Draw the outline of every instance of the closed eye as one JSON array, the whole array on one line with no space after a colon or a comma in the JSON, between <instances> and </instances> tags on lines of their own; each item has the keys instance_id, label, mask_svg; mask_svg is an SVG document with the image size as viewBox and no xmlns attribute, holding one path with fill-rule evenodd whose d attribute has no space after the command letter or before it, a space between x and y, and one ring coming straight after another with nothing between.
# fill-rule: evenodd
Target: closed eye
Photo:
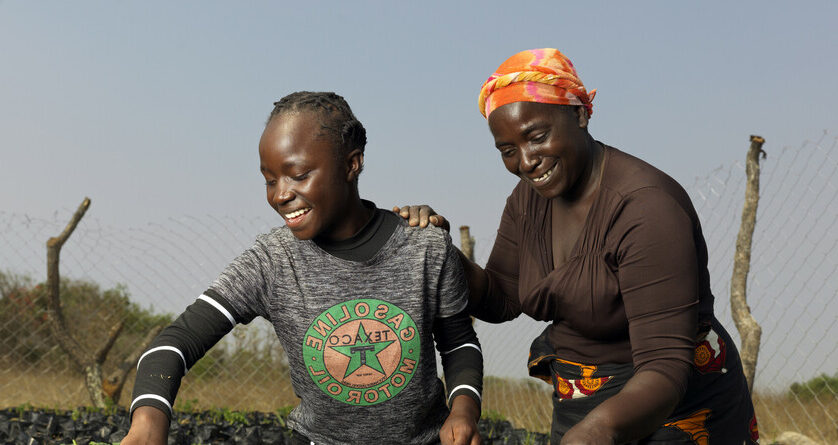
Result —
<instances>
[{"instance_id":1,"label":"closed eye","mask_svg":"<svg viewBox=\"0 0 838 445\"><path fill-rule=\"evenodd\" d=\"M304 180L309 177L310 171L305 172L305 173L291 177L294 181L300 181Z\"/></svg>"},{"instance_id":2,"label":"closed eye","mask_svg":"<svg viewBox=\"0 0 838 445\"><path fill-rule=\"evenodd\" d=\"M544 142L547 138L549 132L542 132L544 133L539 133L535 135L531 139L532 142L536 143L540 143Z\"/></svg>"},{"instance_id":3,"label":"closed eye","mask_svg":"<svg viewBox=\"0 0 838 445\"><path fill-rule=\"evenodd\" d=\"M496 144L496 149L501 152L502 157L509 157L515 154L517 148L515 144L505 142L501 142Z\"/></svg>"}]
</instances>

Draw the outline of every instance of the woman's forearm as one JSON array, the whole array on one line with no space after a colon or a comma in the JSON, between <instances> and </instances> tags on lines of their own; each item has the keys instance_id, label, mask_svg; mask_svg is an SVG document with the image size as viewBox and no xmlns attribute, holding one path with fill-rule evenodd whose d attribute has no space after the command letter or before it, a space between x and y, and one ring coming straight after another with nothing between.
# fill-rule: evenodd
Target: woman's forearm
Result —
<instances>
[{"instance_id":1,"label":"woman's forearm","mask_svg":"<svg viewBox=\"0 0 838 445\"><path fill-rule=\"evenodd\" d=\"M580 444L619 444L645 437L659 428L679 403L679 392L673 383L665 376L655 371L639 372L629 380L620 392L602 403L588 414L585 418L566 433L561 443L565 445Z\"/></svg>"}]
</instances>

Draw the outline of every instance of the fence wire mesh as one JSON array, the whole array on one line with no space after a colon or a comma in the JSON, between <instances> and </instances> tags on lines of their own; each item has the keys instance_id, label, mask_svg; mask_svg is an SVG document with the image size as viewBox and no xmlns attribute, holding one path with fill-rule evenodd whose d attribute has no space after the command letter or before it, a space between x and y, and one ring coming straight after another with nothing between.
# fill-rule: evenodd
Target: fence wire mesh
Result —
<instances>
[{"instance_id":1,"label":"fence wire mesh","mask_svg":"<svg viewBox=\"0 0 838 445\"><path fill-rule=\"evenodd\" d=\"M787 430L800 432L827 443L838 443L838 312L833 302L838 291L837 221L838 140L825 135L821 140L770 152L762 164L761 189L748 286L748 299L753 315L763 329L754 394L761 430L768 438ZM62 296L65 315L79 343L95 350L115 321L126 320L126 326L104 366L107 374L153 326L169 320L195 299L234 256L251 245L256 236L277 224L275 219L210 215L177 217L124 229L101 224L94 216L86 216L61 251ZM58 346L46 325L46 302L41 284L46 276L46 240L62 231L74 209L64 209L45 219L0 210L0 406L30 405L66 408L91 404L81 376ZM181 387L176 409L223 407L267 411L296 404L284 354L269 324L260 319L247 326L239 326L190 370ZM547 432L551 416L550 385L528 377L525 366L529 343L546 325L521 317L506 324L474 323L484 349L486 368L484 414L508 418L518 427ZM738 341L728 302L732 265L745 188L744 164L739 162L716 169L686 187L701 218L708 247L717 316ZM477 238L474 250L478 263L485 263L494 240ZM118 404L129 405L131 378Z\"/></svg>"}]
</instances>

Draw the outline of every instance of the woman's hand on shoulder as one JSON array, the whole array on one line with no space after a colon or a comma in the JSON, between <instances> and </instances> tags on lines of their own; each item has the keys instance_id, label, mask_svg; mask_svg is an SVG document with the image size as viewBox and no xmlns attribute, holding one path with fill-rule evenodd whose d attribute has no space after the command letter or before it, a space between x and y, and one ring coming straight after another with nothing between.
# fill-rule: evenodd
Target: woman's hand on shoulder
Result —
<instances>
[{"instance_id":1,"label":"woman's hand on shoulder","mask_svg":"<svg viewBox=\"0 0 838 445\"><path fill-rule=\"evenodd\" d=\"M397 206L393 207L393 211L408 221L409 226L427 227L429 223L437 227L440 227L450 233L450 224L442 215L438 215L429 205L407 205L401 207Z\"/></svg>"},{"instance_id":2,"label":"woman's hand on shoulder","mask_svg":"<svg viewBox=\"0 0 838 445\"><path fill-rule=\"evenodd\" d=\"M470 396L458 395L452 402L450 413L440 430L440 439L442 445L482 445L482 440L480 436L477 424L480 414L480 409L477 403Z\"/></svg>"}]
</instances>

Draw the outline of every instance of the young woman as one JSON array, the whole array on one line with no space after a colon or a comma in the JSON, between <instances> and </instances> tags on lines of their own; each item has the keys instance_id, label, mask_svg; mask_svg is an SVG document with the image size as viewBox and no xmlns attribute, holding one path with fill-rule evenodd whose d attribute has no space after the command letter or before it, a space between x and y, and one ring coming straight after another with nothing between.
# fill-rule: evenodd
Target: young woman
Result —
<instances>
[{"instance_id":1,"label":"young woman","mask_svg":"<svg viewBox=\"0 0 838 445\"><path fill-rule=\"evenodd\" d=\"M480 414L483 356L466 312L467 290L456 251L445 231L412 229L396 215L359 198L357 179L362 170L366 133L343 98L333 93L297 92L276 102L259 144L260 170L265 179L268 205L280 214L287 224L257 238L256 243L233 261L204 294L159 335L139 361L131 408L133 424L122 444L165 443L176 393L182 376L205 352L238 323L247 323L259 315L271 321L289 359L291 382L300 402L287 419L296 443L329 444L410 443L479 444L476 422ZM447 393L437 375L433 341L442 355Z\"/></svg>"},{"instance_id":2,"label":"young woman","mask_svg":"<svg viewBox=\"0 0 838 445\"><path fill-rule=\"evenodd\" d=\"M686 192L676 181L647 163L595 140L588 132L594 90L589 95L569 59L556 49L526 50L507 59L482 86L479 103L507 171L521 178L506 203L490 259L484 269L462 257L469 283L472 315L490 322L504 322L523 314L553 323L531 344L529 372L554 384L552 442L558 444L664 443L669 444L754 444L758 436L754 411L735 345L714 316L705 245L698 217ZM445 219L426 206L395 208L413 225L447 226Z\"/></svg>"}]
</instances>

